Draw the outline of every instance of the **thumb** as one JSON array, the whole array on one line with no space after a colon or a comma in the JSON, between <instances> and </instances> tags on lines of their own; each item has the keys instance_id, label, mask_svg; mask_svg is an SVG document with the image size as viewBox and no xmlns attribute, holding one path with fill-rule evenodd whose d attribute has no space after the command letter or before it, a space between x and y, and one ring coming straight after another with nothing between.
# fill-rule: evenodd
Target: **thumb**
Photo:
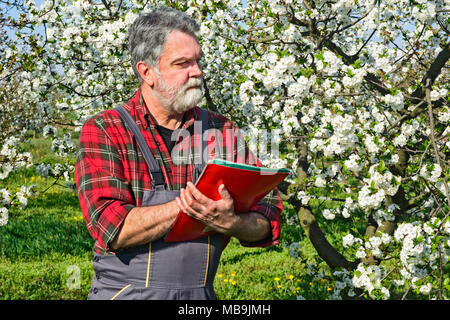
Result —
<instances>
[{"instance_id":1,"label":"thumb","mask_svg":"<svg viewBox=\"0 0 450 320\"><path fill-rule=\"evenodd\" d=\"M224 184L221 184L218 189L219 194L221 195L222 199L227 200L231 199L232 201L232 198L228 190Z\"/></svg>"}]
</instances>

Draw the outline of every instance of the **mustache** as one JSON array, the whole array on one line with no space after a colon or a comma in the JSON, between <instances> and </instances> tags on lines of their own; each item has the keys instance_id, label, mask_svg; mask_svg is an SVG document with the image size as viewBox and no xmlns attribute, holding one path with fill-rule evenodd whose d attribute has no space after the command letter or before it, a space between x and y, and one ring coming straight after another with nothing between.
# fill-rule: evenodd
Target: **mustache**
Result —
<instances>
[{"instance_id":1,"label":"mustache","mask_svg":"<svg viewBox=\"0 0 450 320\"><path fill-rule=\"evenodd\" d=\"M184 91L191 88L198 87L203 88L203 78L190 78L183 86L181 89L181 91Z\"/></svg>"}]
</instances>

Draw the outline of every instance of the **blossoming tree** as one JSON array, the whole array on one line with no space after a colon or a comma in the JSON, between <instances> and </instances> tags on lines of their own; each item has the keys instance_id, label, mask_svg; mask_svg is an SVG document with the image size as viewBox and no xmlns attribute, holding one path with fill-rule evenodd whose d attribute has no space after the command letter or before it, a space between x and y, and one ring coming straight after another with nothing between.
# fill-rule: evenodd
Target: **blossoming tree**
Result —
<instances>
[{"instance_id":1,"label":"blossoming tree","mask_svg":"<svg viewBox=\"0 0 450 320\"><path fill-rule=\"evenodd\" d=\"M204 106L228 116L251 135L266 137L279 152L257 153L265 165L290 167L294 173L282 193L298 212L298 220L320 256L329 266L337 288L329 298L367 297L372 298L393 298L391 292L401 292L403 297L412 291L434 298L449 298L450 209L449 74L449 0L253 0L122 1L48 0L38 4L28 0L14 4L25 13L18 19L8 19L6 15L0 16L1 26L15 29L16 38L3 33L0 81L5 93L14 92L14 98L1 100L1 113L11 113L13 103L32 106L37 110L26 117L27 128L39 129L49 136L55 135L56 125L78 128L88 116L127 100L136 88L127 50L127 28L139 13L165 4L185 11L201 24L199 35L204 53L205 95ZM353 227L341 238L345 252L340 252L328 242L308 203L319 194L331 194L333 189L337 197L328 199L337 203L321 211L325 219L348 221L349 227L357 221L365 221L364 233ZM14 147L20 137L12 131L2 148L1 179L16 167L23 166ZM55 136L54 149L63 156L75 148L69 136ZM55 176L65 174L68 181L73 168L62 163ZM250 140L255 150L264 144L264 139ZM46 164L37 164L41 172L53 172ZM1 204L6 208L8 204L6 191ZM25 119L10 118L18 124Z\"/></svg>"}]
</instances>

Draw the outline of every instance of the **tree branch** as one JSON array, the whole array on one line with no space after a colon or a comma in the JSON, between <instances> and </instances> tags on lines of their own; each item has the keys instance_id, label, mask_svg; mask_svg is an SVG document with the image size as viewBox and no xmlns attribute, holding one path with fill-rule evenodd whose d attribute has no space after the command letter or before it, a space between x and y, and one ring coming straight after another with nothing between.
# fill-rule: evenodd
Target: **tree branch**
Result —
<instances>
[{"instance_id":1,"label":"tree branch","mask_svg":"<svg viewBox=\"0 0 450 320\"><path fill-rule=\"evenodd\" d=\"M430 125L430 137L431 143L433 146L434 151L435 155L436 162L442 169L441 162L441 161L438 148L436 144L434 132L434 120L432 110L432 105L430 95L430 91L431 91L428 86L429 79L427 79L426 100L427 100L428 110L428 114ZM443 180L443 184L446 192L447 201L450 208L450 194L449 189L445 176L444 176L442 180Z\"/></svg>"},{"instance_id":2,"label":"tree branch","mask_svg":"<svg viewBox=\"0 0 450 320\"><path fill-rule=\"evenodd\" d=\"M206 79L204 79L203 84L205 92L205 96L207 103L208 107L211 111L218 112L218 108L217 107L214 103L210 95L209 88L208 88Z\"/></svg>"},{"instance_id":3,"label":"tree branch","mask_svg":"<svg viewBox=\"0 0 450 320\"><path fill-rule=\"evenodd\" d=\"M425 92L427 88L431 88L435 80L439 75L442 69L443 69L450 58L450 51L449 44L447 44L438 55L425 74L421 82L422 86L421 86L412 93L410 99L412 104L417 104L416 108L412 111L407 110L403 112L402 117L389 127L386 132L388 132L399 125L408 120L416 117L420 114L424 112L427 105L427 103L424 98L425 98ZM442 99L434 102L433 107L435 108L441 106L443 103Z\"/></svg>"},{"instance_id":4,"label":"tree branch","mask_svg":"<svg viewBox=\"0 0 450 320\"><path fill-rule=\"evenodd\" d=\"M435 80L439 75L442 69L446 64L450 58L450 44L447 44L441 51L437 56L433 63L432 63L427 71L421 81L422 86L415 90L412 94L412 98L420 99L418 102L422 103L425 96L425 91L427 88L431 88Z\"/></svg>"}]
</instances>

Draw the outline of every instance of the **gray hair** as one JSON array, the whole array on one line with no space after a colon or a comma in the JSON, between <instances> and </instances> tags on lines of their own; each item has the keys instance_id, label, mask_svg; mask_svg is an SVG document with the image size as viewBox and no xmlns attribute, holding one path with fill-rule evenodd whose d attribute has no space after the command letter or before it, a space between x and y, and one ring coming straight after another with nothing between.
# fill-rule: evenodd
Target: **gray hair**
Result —
<instances>
[{"instance_id":1,"label":"gray hair","mask_svg":"<svg viewBox=\"0 0 450 320\"><path fill-rule=\"evenodd\" d=\"M141 15L135 20L129 29L129 49L131 57L131 62L133 70L140 82L143 82L136 68L136 64L140 61L143 61L151 67L158 69L158 63L166 41L167 35L171 32L177 30L190 35L197 39L196 33L199 29L199 25L185 13L168 7L156 9L149 13Z\"/></svg>"}]
</instances>

